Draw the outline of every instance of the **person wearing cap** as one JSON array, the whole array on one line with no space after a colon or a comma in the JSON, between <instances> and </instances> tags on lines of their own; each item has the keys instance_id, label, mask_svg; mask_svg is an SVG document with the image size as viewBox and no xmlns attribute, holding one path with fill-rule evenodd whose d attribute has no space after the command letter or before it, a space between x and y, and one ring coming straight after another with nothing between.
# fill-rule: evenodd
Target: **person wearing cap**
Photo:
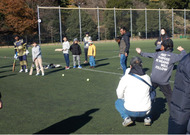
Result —
<instances>
[{"instance_id":1,"label":"person wearing cap","mask_svg":"<svg viewBox=\"0 0 190 135\"><path fill-rule=\"evenodd\" d=\"M87 42L89 43L88 54L90 66L90 68L94 68L95 66L95 61L96 51L96 47L93 43L92 41Z\"/></svg>"},{"instance_id":2,"label":"person wearing cap","mask_svg":"<svg viewBox=\"0 0 190 135\"><path fill-rule=\"evenodd\" d=\"M84 42L84 49L85 59L84 63L88 63L88 57L87 54L88 56L88 51L89 43L88 42L92 40L91 37L90 35L89 37L89 32L86 32L86 34L83 40Z\"/></svg>"},{"instance_id":3,"label":"person wearing cap","mask_svg":"<svg viewBox=\"0 0 190 135\"><path fill-rule=\"evenodd\" d=\"M15 40L14 45L15 53L14 57L15 59L19 58L20 64L20 71L18 72L23 72L24 70L27 74L28 71L27 66L27 57L28 53L27 48L27 44L23 42L23 39L19 39L19 36L15 36Z\"/></svg>"},{"instance_id":4,"label":"person wearing cap","mask_svg":"<svg viewBox=\"0 0 190 135\"><path fill-rule=\"evenodd\" d=\"M151 119L149 116L151 109L151 107L150 86L130 74L134 74L139 77L140 77L145 80L145 81L151 85L151 81L149 76L146 74L145 73L142 67L142 60L138 57L133 57L130 62L130 68L127 68L127 69L124 76L122 77L116 90L116 93L118 98L115 103L115 106L117 110L120 114L121 116L124 120L122 123L123 126L128 126L132 124L136 117L144 117L144 125L147 126L151 125Z\"/></svg>"},{"instance_id":5,"label":"person wearing cap","mask_svg":"<svg viewBox=\"0 0 190 135\"><path fill-rule=\"evenodd\" d=\"M70 51L72 52L73 58L73 68L76 68L76 59L78 62L78 68L80 69L83 67L79 64L81 63L80 60L80 56L82 53L80 45L78 44L78 40L79 39L75 38L72 45L70 47Z\"/></svg>"},{"instance_id":6,"label":"person wearing cap","mask_svg":"<svg viewBox=\"0 0 190 135\"><path fill-rule=\"evenodd\" d=\"M153 87L156 89L158 86L166 98L168 105L169 108L170 106L170 105L172 93L171 87L169 82L173 69L175 63L179 61L186 55L186 51L180 46L176 49L182 52L180 54L176 54L172 52L173 50L173 42L171 39L167 39L162 42L162 47L163 49L164 50L153 53L148 53L142 52L140 48L136 48L137 53L144 57L152 58L154 59L152 67L151 79Z\"/></svg>"},{"instance_id":7,"label":"person wearing cap","mask_svg":"<svg viewBox=\"0 0 190 135\"><path fill-rule=\"evenodd\" d=\"M162 50L161 45L161 43L165 40L170 38L168 36L165 29L163 27L160 32L160 36L159 37L156 41L155 43L156 49L155 47L156 51L161 51Z\"/></svg>"}]
</instances>

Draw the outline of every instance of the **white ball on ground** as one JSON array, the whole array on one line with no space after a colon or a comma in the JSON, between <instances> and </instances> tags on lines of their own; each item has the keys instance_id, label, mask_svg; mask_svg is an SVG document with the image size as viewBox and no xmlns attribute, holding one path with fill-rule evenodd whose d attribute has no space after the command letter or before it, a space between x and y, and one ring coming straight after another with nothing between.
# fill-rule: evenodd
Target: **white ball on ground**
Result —
<instances>
[{"instance_id":1,"label":"white ball on ground","mask_svg":"<svg viewBox=\"0 0 190 135\"><path fill-rule=\"evenodd\" d=\"M61 75L64 76L64 74Z\"/></svg>"},{"instance_id":2,"label":"white ball on ground","mask_svg":"<svg viewBox=\"0 0 190 135\"><path fill-rule=\"evenodd\" d=\"M89 81L89 78L87 78L87 81Z\"/></svg>"}]
</instances>

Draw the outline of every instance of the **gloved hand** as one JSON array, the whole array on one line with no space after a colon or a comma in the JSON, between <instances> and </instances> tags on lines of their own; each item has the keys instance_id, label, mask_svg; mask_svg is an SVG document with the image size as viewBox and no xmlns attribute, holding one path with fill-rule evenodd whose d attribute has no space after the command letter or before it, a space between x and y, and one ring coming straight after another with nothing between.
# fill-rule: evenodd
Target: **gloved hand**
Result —
<instances>
[{"instance_id":1,"label":"gloved hand","mask_svg":"<svg viewBox=\"0 0 190 135\"><path fill-rule=\"evenodd\" d=\"M28 49L27 51L26 49L26 55L30 54L29 53Z\"/></svg>"},{"instance_id":2,"label":"gloved hand","mask_svg":"<svg viewBox=\"0 0 190 135\"><path fill-rule=\"evenodd\" d=\"M14 58L16 61L18 57L15 53Z\"/></svg>"}]
</instances>

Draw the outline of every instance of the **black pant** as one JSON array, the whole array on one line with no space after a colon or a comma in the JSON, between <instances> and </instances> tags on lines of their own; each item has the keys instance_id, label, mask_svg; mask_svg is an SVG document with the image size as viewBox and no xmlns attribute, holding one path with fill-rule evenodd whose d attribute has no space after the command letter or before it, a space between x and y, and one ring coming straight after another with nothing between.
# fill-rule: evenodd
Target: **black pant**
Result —
<instances>
[{"instance_id":1,"label":"black pant","mask_svg":"<svg viewBox=\"0 0 190 135\"><path fill-rule=\"evenodd\" d=\"M88 48L84 48L85 57L85 61L88 61Z\"/></svg>"},{"instance_id":2,"label":"black pant","mask_svg":"<svg viewBox=\"0 0 190 135\"><path fill-rule=\"evenodd\" d=\"M172 92L170 84L165 85L161 85L157 83L152 82L152 86L153 86L155 90L158 86L163 93L166 98L168 105L169 109L170 108L170 104L171 100Z\"/></svg>"}]
</instances>

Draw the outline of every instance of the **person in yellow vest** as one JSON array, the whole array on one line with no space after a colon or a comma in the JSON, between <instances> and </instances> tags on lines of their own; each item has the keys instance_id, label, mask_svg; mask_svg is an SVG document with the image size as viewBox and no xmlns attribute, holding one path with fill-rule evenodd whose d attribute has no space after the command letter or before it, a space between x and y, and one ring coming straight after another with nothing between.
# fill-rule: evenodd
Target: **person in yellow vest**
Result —
<instances>
[{"instance_id":1,"label":"person in yellow vest","mask_svg":"<svg viewBox=\"0 0 190 135\"><path fill-rule=\"evenodd\" d=\"M89 58L90 68L95 68L95 61L96 51L96 47L91 40L90 42L89 40L88 56Z\"/></svg>"},{"instance_id":2,"label":"person in yellow vest","mask_svg":"<svg viewBox=\"0 0 190 135\"><path fill-rule=\"evenodd\" d=\"M29 52L28 52L27 48L27 44L23 42L23 39L19 39L19 36L15 36L15 40L14 45L15 53L14 57L16 60L18 56L19 59L20 61L20 71L18 72L23 72L24 70L27 74L28 71L27 66L27 56Z\"/></svg>"}]
</instances>

